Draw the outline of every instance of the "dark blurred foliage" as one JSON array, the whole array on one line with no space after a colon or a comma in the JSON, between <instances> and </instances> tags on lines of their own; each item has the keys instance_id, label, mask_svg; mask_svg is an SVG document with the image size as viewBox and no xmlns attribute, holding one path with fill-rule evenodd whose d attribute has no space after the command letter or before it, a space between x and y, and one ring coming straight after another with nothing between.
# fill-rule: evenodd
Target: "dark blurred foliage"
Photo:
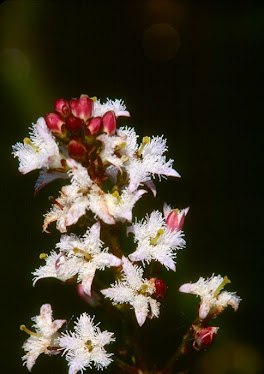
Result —
<instances>
[{"instance_id":1,"label":"dark blurred foliage","mask_svg":"<svg viewBox=\"0 0 264 374\"><path fill-rule=\"evenodd\" d=\"M1 335L2 345L1 373L27 373L21 364L22 344L26 337L18 328L22 322L30 327L30 317L38 314L41 303L49 302L53 305L55 318L69 318L82 312L96 313L78 298L74 287L50 280L42 281L33 289L30 272L40 265L39 253L51 250L59 237L58 233L48 235L41 232L42 216L49 208L48 196L57 194L59 183L51 184L34 199L33 194L37 171L23 177L17 170L17 161L11 157L11 145L27 136L29 125L53 109L53 101L60 96L69 99L84 93L101 98L123 98L132 116L126 123L135 127L139 135L163 134L168 138L169 156L175 159L175 168L183 177L177 181L169 179L158 185L158 196L154 202L150 194L138 203L134 213L142 216L154 209L161 209L164 200L176 208L191 207L185 226L187 247L178 254L177 273L162 272L163 276L169 286L167 297L161 308L161 319L147 323L142 328L142 338L145 343L147 356L162 365L178 344L179 334L183 334L194 317L198 301L195 297L177 293L180 284L216 273L228 276L233 281L226 289L236 291L243 299L237 314L228 308L214 323L220 328L215 345L192 364L192 372L200 374L262 374L263 328L261 307L263 296L263 246L262 241L263 223L263 127L264 5L251 2L231 6L228 2L181 2L165 0L133 1L82 1L66 2L44 1L4 1L0 8L1 50L1 167L2 208L1 212L2 244L1 272L2 284L1 320L4 330ZM57 357L40 356L32 373L67 373L66 363ZM110 322L100 325L105 330Z\"/></svg>"}]
</instances>

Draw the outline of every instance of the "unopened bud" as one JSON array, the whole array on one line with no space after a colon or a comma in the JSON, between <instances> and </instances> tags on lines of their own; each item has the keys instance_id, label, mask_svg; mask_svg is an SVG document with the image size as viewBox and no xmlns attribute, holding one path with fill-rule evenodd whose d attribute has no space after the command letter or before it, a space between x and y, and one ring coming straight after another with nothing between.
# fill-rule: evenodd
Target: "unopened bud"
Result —
<instances>
[{"instance_id":1,"label":"unopened bud","mask_svg":"<svg viewBox=\"0 0 264 374\"><path fill-rule=\"evenodd\" d=\"M100 117L94 117L90 119L87 124L87 128L89 129L91 135L93 135L99 133L101 128L102 122L102 118Z\"/></svg>"},{"instance_id":2,"label":"unopened bud","mask_svg":"<svg viewBox=\"0 0 264 374\"><path fill-rule=\"evenodd\" d=\"M208 328L201 329L194 341L193 343L193 347L197 350L205 349L213 343L216 337L217 332L219 328L217 327L206 327Z\"/></svg>"},{"instance_id":3,"label":"unopened bud","mask_svg":"<svg viewBox=\"0 0 264 374\"><path fill-rule=\"evenodd\" d=\"M155 293L157 298L163 298L165 295L167 289L167 285L166 284L162 279L158 278L156 278L155 281L155 285L156 291Z\"/></svg>"},{"instance_id":4,"label":"unopened bud","mask_svg":"<svg viewBox=\"0 0 264 374\"><path fill-rule=\"evenodd\" d=\"M63 117L68 117L66 116L70 115L71 111L69 103L64 99L59 99L55 101L54 106L55 110Z\"/></svg>"},{"instance_id":5,"label":"unopened bud","mask_svg":"<svg viewBox=\"0 0 264 374\"><path fill-rule=\"evenodd\" d=\"M102 119L103 121L103 131L108 134L111 135L115 134L116 128L117 127L115 114L113 111L109 111L104 114Z\"/></svg>"},{"instance_id":6,"label":"unopened bud","mask_svg":"<svg viewBox=\"0 0 264 374\"><path fill-rule=\"evenodd\" d=\"M73 139L69 142L68 146L68 150L70 157L77 159L82 159L85 157L86 153L86 149L81 140L77 139Z\"/></svg>"},{"instance_id":7,"label":"unopened bud","mask_svg":"<svg viewBox=\"0 0 264 374\"><path fill-rule=\"evenodd\" d=\"M73 99L70 101L70 105L72 112L73 115L85 121L86 121L91 117L94 105L94 101L91 99L86 95L80 95L82 96L78 99Z\"/></svg>"},{"instance_id":8,"label":"unopened bud","mask_svg":"<svg viewBox=\"0 0 264 374\"><path fill-rule=\"evenodd\" d=\"M171 230L172 231L179 231L182 229L185 219L186 216L189 210L189 208L188 208L181 210L181 211L177 209L172 210L170 214L168 216L166 220L166 224Z\"/></svg>"},{"instance_id":9,"label":"unopened bud","mask_svg":"<svg viewBox=\"0 0 264 374\"><path fill-rule=\"evenodd\" d=\"M52 132L55 136L61 136L64 132L64 127L65 123L63 119L58 114L54 113L48 113L45 117L46 122L47 126Z\"/></svg>"},{"instance_id":10,"label":"unopened bud","mask_svg":"<svg viewBox=\"0 0 264 374\"><path fill-rule=\"evenodd\" d=\"M71 132L76 133L80 131L83 125L83 121L79 118L76 118L76 117L72 115L66 119L65 125L66 129L70 131Z\"/></svg>"}]
</instances>

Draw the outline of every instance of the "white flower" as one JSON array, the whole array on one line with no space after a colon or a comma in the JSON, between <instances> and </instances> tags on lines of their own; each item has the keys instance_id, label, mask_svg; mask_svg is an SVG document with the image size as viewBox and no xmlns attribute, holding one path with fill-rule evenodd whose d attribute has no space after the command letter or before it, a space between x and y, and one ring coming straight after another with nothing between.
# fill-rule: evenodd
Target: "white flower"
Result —
<instances>
[{"instance_id":1,"label":"white flower","mask_svg":"<svg viewBox=\"0 0 264 374\"><path fill-rule=\"evenodd\" d=\"M64 349L63 355L65 352L69 367L69 374L75 374L80 371L82 373L87 368L92 368L92 364L99 370L108 366L112 360L111 358L112 354L105 351L104 346L115 340L113 333L106 331L101 332L100 328L96 325L93 324L93 320L87 313L83 313L75 323L74 332L62 333L62 337L58 338L59 345Z\"/></svg>"},{"instance_id":2,"label":"white flower","mask_svg":"<svg viewBox=\"0 0 264 374\"><path fill-rule=\"evenodd\" d=\"M22 359L30 372L36 360L41 353L44 353L49 355L59 353L55 350L56 346L55 340L59 334L57 332L66 321L66 320L53 320L52 315L52 309L50 304L43 304L40 309L40 315L34 317L31 319L35 322L33 326L37 332L32 332L22 325L20 329L30 334L30 336L23 345L23 349L25 350L26 354L22 358ZM51 349L54 348L54 350Z\"/></svg>"},{"instance_id":3,"label":"white flower","mask_svg":"<svg viewBox=\"0 0 264 374\"><path fill-rule=\"evenodd\" d=\"M56 246L60 251L59 255L53 251L50 256L47 257L46 264L38 269L33 273L34 277L34 284L40 279L46 277L54 277L64 281L71 278L76 274L78 274L77 282L82 284L84 292L91 296L91 287L96 270L103 270L107 267L114 266L118 266L121 264L121 260L115 256L107 252L109 250L107 249L102 250L103 243L100 239L100 223L98 222L91 227L82 238L79 238L73 234L69 236L63 235Z\"/></svg>"},{"instance_id":4,"label":"white flower","mask_svg":"<svg viewBox=\"0 0 264 374\"><path fill-rule=\"evenodd\" d=\"M103 295L109 298L113 301L113 304L118 304L129 303L135 310L136 317L139 325L142 326L145 321L150 309L150 317L159 317L159 305L161 304L151 297L151 295L156 292L155 283L153 279L148 280L143 278L143 269L133 265L127 258L123 257L122 259L123 275L122 281L118 281L109 288L101 291Z\"/></svg>"},{"instance_id":5,"label":"white flower","mask_svg":"<svg viewBox=\"0 0 264 374\"><path fill-rule=\"evenodd\" d=\"M136 251L129 255L129 258L133 261L145 261L148 263L152 260L158 261L166 267L174 271L176 270L174 259L176 256L176 250L183 248L185 246L185 242L181 235L183 235L182 231L172 231L167 227L164 219L161 213L155 210L151 215L146 217L146 219L139 222L128 228L127 232L132 232L134 235L134 240L138 245Z\"/></svg>"},{"instance_id":6,"label":"white flower","mask_svg":"<svg viewBox=\"0 0 264 374\"><path fill-rule=\"evenodd\" d=\"M167 151L166 139L162 137L143 138L143 142L139 148L136 144L136 134L132 129L126 128L121 128L118 132L118 136L126 135L127 137L126 141L127 145L127 150L125 147L124 153L127 152L128 158L127 162L123 163L129 178L129 191L132 192L136 190L141 183L148 183L154 175L163 176L167 176L180 177L179 173L172 168L173 160L169 158L168 162L163 154Z\"/></svg>"},{"instance_id":7,"label":"white flower","mask_svg":"<svg viewBox=\"0 0 264 374\"><path fill-rule=\"evenodd\" d=\"M209 315L212 317L214 317L221 313L228 305L231 305L235 311L238 309L239 303L241 301L240 297L236 296L236 293L234 292L221 291L225 284L231 283L226 276L224 278L220 275L216 276L212 275L209 279L205 279L201 276L196 283L190 283L184 284L180 287L179 291L181 292L195 294L200 296L201 300L199 308L199 318L204 319Z\"/></svg>"},{"instance_id":8,"label":"white flower","mask_svg":"<svg viewBox=\"0 0 264 374\"><path fill-rule=\"evenodd\" d=\"M129 117L130 115L126 108L125 104L124 104L123 100L115 99L114 101L109 99L108 98L106 103L101 103L99 99L94 102L93 117L99 116L103 116L106 112L110 111L114 112L116 117L122 116L126 116Z\"/></svg>"},{"instance_id":9,"label":"white flower","mask_svg":"<svg viewBox=\"0 0 264 374\"><path fill-rule=\"evenodd\" d=\"M60 152L59 148L56 142L54 137L48 128L46 124L45 119L41 117L38 119L37 124L33 124L30 134L30 139L26 138L24 140L24 144L20 143L16 143L13 147L13 152L14 156L19 158L19 171L24 174L36 169L46 168L47 169L54 169L62 167L61 161L64 157Z\"/></svg>"}]
</instances>

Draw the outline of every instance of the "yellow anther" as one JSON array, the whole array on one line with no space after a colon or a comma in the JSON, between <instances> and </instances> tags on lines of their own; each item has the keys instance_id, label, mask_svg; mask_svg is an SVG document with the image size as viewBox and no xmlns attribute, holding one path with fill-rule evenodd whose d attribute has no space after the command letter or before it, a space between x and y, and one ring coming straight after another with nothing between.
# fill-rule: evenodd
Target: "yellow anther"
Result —
<instances>
[{"instance_id":1,"label":"yellow anther","mask_svg":"<svg viewBox=\"0 0 264 374\"><path fill-rule=\"evenodd\" d=\"M39 152L39 148L33 144L31 140L30 139L26 137L23 141L24 141L24 144L28 144L29 145L36 150L36 154L37 153Z\"/></svg>"},{"instance_id":2,"label":"yellow anther","mask_svg":"<svg viewBox=\"0 0 264 374\"><path fill-rule=\"evenodd\" d=\"M30 335L40 338L41 336L42 335L34 332L33 332L30 330L24 325L20 325L20 330L25 332Z\"/></svg>"},{"instance_id":3,"label":"yellow anther","mask_svg":"<svg viewBox=\"0 0 264 374\"><path fill-rule=\"evenodd\" d=\"M91 97L91 98L94 102L97 101L97 97L95 96Z\"/></svg>"},{"instance_id":4,"label":"yellow anther","mask_svg":"<svg viewBox=\"0 0 264 374\"><path fill-rule=\"evenodd\" d=\"M89 260L87 261L91 260L92 256L88 253L85 251L78 248L74 248L73 250L74 254L80 254L84 256L86 260Z\"/></svg>"},{"instance_id":5,"label":"yellow anther","mask_svg":"<svg viewBox=\"0 0 264 374\"><path fill-rule=\"evenodd\" d=\"M146 144L150 143L150 138L148 137L143 137L142 142L142 143L139 150L138 151L138 156L141 156L144 149L146 145Z\"/></svg>"},{"instance_id":6,"label":"yellow anther","mask_svg":"<svg viewBox=\"0 0 264 374\"><path fill-rule=\"evenodd\" d=\"M219 286L218 286L213 295L213 297L216 297L224 286L229 283L231 283L231 282L226 275L223 280Z\"/></svg>"},{"instance_id":7,"label":"yellow anther","mask_svg":"<svg viewBox=\"0 0 264 374\"><path fill-rule=\"evenodd\" d=\"M126 145L126 142L124 142L120 144L115 147L115 150L118 151L126 147L127 143Z\"/></svg>"},{"instance_id":8,"label":"yellow anther","mask_svg":"<svg viewBox=\"0 0 264 374\"><path fill-rule=\"evenodd\" d=\"M164 230L163 229L159 229L155 237L155 238L150 241L150 245L152 245L156 244L161 235L165 234L164 233Z\"/></svg>"},{"instance_id":9,"label":"yellow anther","mask_svg":"<svg viewBox=\"0 0 264 374\"><path fill-rule=\"evenodd\" d=\"M39 256L40 259L42 260L46 260L48 257L49 256L45 253L41 253Z\"/></svg>"},{"instance_id":10,"label":"yellow anther","mask_svg":"<svg viewBox=\"0 0 264 374\"><path fill-rule=\"evenodd\" d=\"M119 203L121 199L120 198L119 192L116 190L112 193L112 196L116 198L118 201Z\"/></svg>"},{"instance_id":11,"label":"yellow anther","mask_svg":"<svg viewBox=\"0 0 264 374\"><path fill-rule=\"evenodd\" d=\"M143 284L141 287L139 292L141 293L139 294L143 294L147 291L148 287L146 284Z\"/></svg>"}]
</instances>

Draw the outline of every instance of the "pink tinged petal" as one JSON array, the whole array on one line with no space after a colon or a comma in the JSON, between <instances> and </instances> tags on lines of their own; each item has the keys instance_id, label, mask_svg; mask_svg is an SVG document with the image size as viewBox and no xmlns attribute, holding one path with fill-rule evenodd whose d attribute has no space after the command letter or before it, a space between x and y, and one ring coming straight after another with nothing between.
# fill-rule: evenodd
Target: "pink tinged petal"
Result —
<instances>
[{"instance_id":1,"label":"pink tinged petal","mask_svg":"<svg viewBox=\"0 0 264 374\"><path fill-rule=\"evenodd\" d=\"M100 253L96 259L97 266L104 266L102 267L108 266L106 267L113 266L120 266L121 264L121 259L111 254L107 253Z\"/></svg>"},{"instance_id":2,"label":"pink tinged petal","mask_svg":"<svg viewBox=\"0 0 264 374\"><path fill-rule=\"evenodd\" d=\"M54 180L62 178L63 179L68 179L69 177L67 173L64 173L55 171L51 171L45 172L46 171L41 171L39 176L35 184L35 189L34 196L36 196L39 192L41 189Z\"/></svg>"},{"instance_id":3,"label":"pink tinged petal","mask_svg":"<svg viewBox=\"0 0 264 374\"><path fill-rule=\"evenodd\" d=\"M95 274L92 274L94 275L86 278L84 278L86 279L82 281L82 285L84 293L85 293L89 296L91 296L91 290L93 279Z\"/></svg>"},{"instance_id":4,"label":"pink tinged petal","mask_svg":"<svg viewBox=\"0 0 264 374\"><path fill-rule=\"evenodd\" d=\"M182 229L184 222L186 216L189 210L189 207L179 211L181 210L176 209L172 210L168 216L167 217L166 221L167 227L168 227L173 231L179 231Z\"/></svg>"},{"instance_id":5,"label":"pink tinged petal","mask_svg":"<svg viewBox=\"0 0 264 374\"><path fill-rule=\"evenodd\" d=\"M126 231L127 237L129 233L135 234L135 229L134 225L127 227Z\"/></svg>"},{"instance_id":6,"label":"pink tinged petal","mask_svg":"<svg viewBox=\"0 0 264 374\"><path fill-rule=\"evenodd\" d=\"M54 105L55 111L56 111L63 117L67 117L71 112L70 106L68 102L64 99L59 99L55 101Z\"/></svg>"},{"instance_id":7,"label":"pink tinged petal","mask_svg":"<svg viewBox=\"0 0 264 374\"><path fill-rule=\"evenodd\" d=\"M45 119L47 126L55 136L60 136L65 132L64 127L65 123L63 119L56 113L48 113L45 117Z\"/></svg>"},{"instance_id":8,"label":"pink tinged petal","mask_svg":"<svg viewBox=\"0 0 264 374\"><path fill-rule=\"evenodd\" d=\"M55 330L54 332L61 328L62 326L66 321L67 320L62 320L56 319L58 320L53 321L53 325Z\"/></svg>"},{"instance_id":9,"label":"pink tinged petal","mask_svg":"<svg viewBox=\"0 0 264 374\"><path fill-rule=\"evenodd\" d=\"M109 298L113 300L114 303L132 303L134 299L134 294L133 290L127 287L123 286L117 286L110 288L101 290L101 292L104 296Z\"/></svg>"},{"instance_id":10,"label":"pink tinged petal","mask_svg":"<svg viewBox=\"0 0 264 374\"><path fill-rule=\"evenodd\" d=\"M165 175L175 177L181 177L179 173L174 169L169 169L171 170L167 171Z\"/></svg>"},{"instance_id":11,"label":"pink tinged petal","mask_svg":"<svg viewBox=\"0 0 264 374\"><path fill-rule=\"evenodd\" d=\"M194 284L190 283L185 283L187 284L183 284L179 289L179 291L185 293L196 294L196 292L194 290Z\"/></svg>"},{"instance_id":12,"label":"pink tinged petal","mask_svg":"<svg viewBox=\"0 0 264 374\"><path fill-rule=\"evenodd\" d=\"M210 305L205 303L203 303L200 305L199 312L199 316L201 319L205 319L207 316L210 310Z\"/></svg>"},{"instance_id":13,"label":"pink tinged petal","mask_svg":"<svg viewBox=\"0 0 264 374\"><path fill-rule=\"evenodd\" d=\"M93 117L88 121L86 126L92 136L93 135L98 134L100 132L102 125L102 118L100 117Z\"/></svg>"},{"instance_id":14,"label":"pink tinged petal","mask_svg":"<svg viewBox=\"0 0 264 374\"><path fill-rule=\"evenodd\" d=\"M115 112L115 114L117 118L121 116L130 117L130 115L129 111L123 110L124 111L119 110L121 111Z\"/></svg>"},{"instance_id":15,"label":"pink tinged petal","mask_svg":"<svg viewBox=\"0 0 264 374\"><path fill-rule=\"evenodd\" d=\"M172 210L170 206L165 202L163 206L163 213L166 220L169 214L170 214Z\"/></svg>"},{"instance_id":16,"label":"pink tinged petal","mask_svg":"<svg viewBox=\"0 0 264 374\"><path fill-rule=\"evenodd\" d=\"M161 262L161 260L158 260L162 263L167 267L175 272L176 270L176 266L173 260L174 259L172 259L168 257L166 258Z\"/></svg>"},{"instance_id":17,"label":"pink tinged petal","mask_svg":"<svg viewBox=\"0 0 264 374\"><path fill-rule=\"evenodd\" d=\"M156 197L157 193L157 190L155 185L152 180L148 180L144 182L143 182L145 186L149 188L151 191L154 197Z\"/></svg>"},{"instance_id":18,"label":"pink tinged petal","mask_svg":"<svg viewBox=\"0 0 264 374\"><path fill-rule=\"evenodd\" d=\"M151 311L151 318L156 317L158 318L159 316L159 309L160 303L150 297L149 298L149 303Z\"/></svg>"},{"instance_id":19,"label":"pink tinged petal","mask_svg":"<svg viewBox=\"0 0 264 374\"><path fill-rule=\"evenodd\" d=\"M84 291L83 286L82 284L78 284L77 287L77 292L80 297L87 303L92 307L95 307L99 305L100 304L99 301L101 299L99 295L94 291L91 291L91 296L88 296Z\"/></svg>"},{"instance_id":20,"label":"pink tinged petal","mask_svg":"<svg viewBox=\"0 0 264 374\"><path fill-rule=\"evenodd\" d=\"M115 133L116 129L116 117L114 112L113 111L109 111L105 113L102 118L103 124L103 131L109 135L113 135Z\"/></svg>"},{"instance_id":21,"label":"pink tinged petal","mask_svg":"<svg viewBox=\"0 0 264 374\"><path fill-rule=\"evenodd\" d=\"M86 95L81 95L79 99L72 99L70 102L70 106L72 110L73 115L78 118L82 119L83 121L87 121L91 116L93 110L94 104L93 100L91 99Z\"/></svg>"},{"instance_id":22,"label":"pink tinged petal","mask_svg":"<svg viewBox=\"0 0 264 374\"><path fill-rule=\"evenodd\" d=\"M148 314L149 309L148 306L148 298L142 295L137 295L133 303L133 308L134 306L136 318L139 325L140 326L142 326L144 323Z\"/></svg>"},{"instance_id":23,"label":"pink tinged petal","mask_svg":"<svg viewBox=\"0 0 264 374\"><path fill-rule=\"evenodd\" d=\"M139 247L136 251L132 253L128 256L131 261L144 261L142 260L146 259L146 254L144 250L144 248Z\"/></svg>"},{"instance_id":24,"label":"pink tinged petal","mask_svg":"<svg viewBox=\"0 0 264 374\"><path fill-rule=\"evenodd\" d=\"M90 231L90 236L94 238L96 241L100 239L100 232L101 226L99 221L97 222L91 226Z\"/></svg>"}]
</instances>

